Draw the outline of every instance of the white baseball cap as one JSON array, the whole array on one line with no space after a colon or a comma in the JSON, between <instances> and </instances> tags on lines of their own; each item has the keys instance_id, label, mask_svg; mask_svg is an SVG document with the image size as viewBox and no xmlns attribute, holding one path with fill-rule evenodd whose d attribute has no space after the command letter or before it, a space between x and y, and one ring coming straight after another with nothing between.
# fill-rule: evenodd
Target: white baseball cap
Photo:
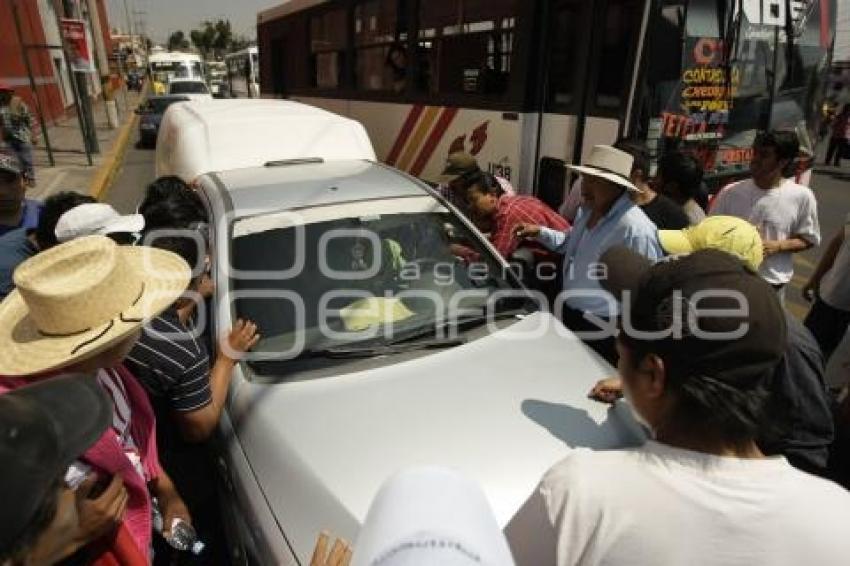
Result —
<instances>
[{"instance_id":1,"label":"white baseball cap","mask_svg":"<svg viewBox=\"0 0 850 566\"><path fill-rule=\"evenodd\" d=\"M352 566L513 566L514 562L502 531L483 492L477 484L456 472L444 468L426 467L403 471L386 481L373 501L354 547Z\"/></svg>"},{"instance_id":2,"label":"white baseball cap","mask_svg":"<svg viewBox=\"0 0 850 566\"><path fill-rule=\"evenodd\" d=\"M116 233L137 233L143 231L145 224L144 218L141 214L121 215L110 205L103 203L87 203L75 207L67 211L59 218L55 230L55 236L60 243L69 241L83 236L96 235L104 235Z\"/></svg>"}]
</instances>

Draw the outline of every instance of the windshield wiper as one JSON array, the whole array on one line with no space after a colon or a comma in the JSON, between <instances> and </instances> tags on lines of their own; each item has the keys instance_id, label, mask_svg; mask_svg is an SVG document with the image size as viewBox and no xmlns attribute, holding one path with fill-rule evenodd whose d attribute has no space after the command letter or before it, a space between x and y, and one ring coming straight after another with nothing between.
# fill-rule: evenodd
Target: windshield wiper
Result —
<instances>
[{"instance_id":1,"label":"windshield wiper","mask_svg":"<svg viewBox=\"0 0 850 566\"><path fill-rule=\"evenodd\" d=\"M491 321L496 321L514 318L517 319L524 315L530 314L528 310L520 308L502 311L491 314L484 312L455 318L447 320L429 327L422 328L417 331L399 337L393 340L383 343L391 346L411 342L429 336L438 335L454 325L457 330L464 330L476 327Z\"/></svg>"},{"instance_id":2,"label":"windshield wiper","mask_svg":"<svg viewBox=\"0 0 850 566\"><path fill-rule=\"evenodd\" d=\"M335 359L367 358L376 356L396 354L421 349L438 349L455 347L466 343L466 339L460 338L440 339L411 343L384 343L371 346L357 347L353 346L347 347L343 346L319 349L309 349L302 352L298 357L299 359L321 357Z\"/></svg>"}]
</instances>

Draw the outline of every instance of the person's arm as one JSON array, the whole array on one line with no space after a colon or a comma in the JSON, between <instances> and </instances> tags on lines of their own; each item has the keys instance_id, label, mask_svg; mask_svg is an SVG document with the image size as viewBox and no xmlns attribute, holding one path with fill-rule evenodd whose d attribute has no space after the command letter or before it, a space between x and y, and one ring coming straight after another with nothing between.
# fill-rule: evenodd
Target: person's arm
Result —
<instances>
[{"instance_id":1,"label":"person's arm","mask_svg":"<svg viewBox=\"0 0 850 566\"><path fill-rule=\"evenodd\" d=\"M157 498L159 508L163 518L163 535L170 533L173 521L179 519L191 525L192 521L191 516L187 507L168 474L163 469L159 475L148 483L149 490L152 496Z\"/></svg>"},{"instance_id":2,"label":"person's arm","mask_svg":"<svg viewBox=\"0 0 850 566\"><path fill-rule=\"evenodd\" d=\"M255 323L248 321L244 321L240 319L232 329L226 343L222 345L211 370L209 379L210 391L210 401L204 406L195 410L175 413L182 437L188 442L203 442L209 438L217 426L227 395L234 367L244 354L256 345L260 338Z\"/></svg>"},{"instance_id":3,"label":"person's arm","mask_svg":"<svg viewBox=\"0 0 850 566\"><path fill-rule=\"evenodd\" d=\"M554 253L565 254L569 240L570 231L562 232L538 225L534 224L517 224L513 229L515 238L529 238L535 240Z\"/></svg>"},{"instance_id":4,"label":"person's arm","mask_svg":"<svg viewBox=\"0 0 850 566\"><path fill-rule=\"evenodd\" d=\"M765 257L780 253L798 253L819 244L821 238L817 210L817 205L813 194L809 194L807 198L801 206L799 215L790 237L783 240L767 240L763 241Z\"/></svg>"},{"instance_id":5,"label":"person's arm","mask_svg":"<svg viewBox=\"0 0 850 566\"><path fill-rule=\"evenodd\" d=\"M807 283L803 288L803 293L804 297L811 298L817 292L821 281L823 277L833 266L839 250L844 241L845 235L844 227L832 239L820 260L814 272Z\"/></svg>"},{"instance_id":6,"label":"person's arm","mask_svg":"<svg viewBox=\"0 0 850 566\"><path fill-rule=\"evenodd\" d=\"M813 243L799 236L792 236L791 238L780 240L763 240L763 251L765 258L779 253L796 253L801 252L813 247Z\"/></svg>"}]
</instances>

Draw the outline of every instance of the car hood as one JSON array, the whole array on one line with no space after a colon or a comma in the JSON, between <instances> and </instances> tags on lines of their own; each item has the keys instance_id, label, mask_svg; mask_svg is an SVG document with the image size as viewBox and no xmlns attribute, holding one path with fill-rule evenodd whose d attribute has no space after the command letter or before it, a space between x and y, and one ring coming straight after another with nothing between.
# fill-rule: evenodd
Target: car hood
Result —
<instances>
[{"instance_id":1,"label":"car hood","mask_svg":"<svg viewBox=\"0 0 850 566\"><path fill-rule=\"evenodd\" d=\"M643 434L624 404L611 407L587 399L587 393L598 380L612 375L615 370L547 313L538 313L464 345L396 364L310 381L263 385L238 380L229 408L238 436L268 502L290 545L302 561L308 561L317 535L323 528L353 541L375 494L386 477L408 466L435 464L453 468L480 483L502 528L506 525L532 492L546 470L577 446L608 448L638 444Z\"/></svg>"}]
</instances>

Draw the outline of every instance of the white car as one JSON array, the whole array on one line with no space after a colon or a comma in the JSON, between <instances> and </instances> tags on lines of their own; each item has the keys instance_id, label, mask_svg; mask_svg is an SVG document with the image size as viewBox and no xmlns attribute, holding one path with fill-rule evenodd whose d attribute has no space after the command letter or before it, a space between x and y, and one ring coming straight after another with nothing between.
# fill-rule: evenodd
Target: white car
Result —
<instances>
[{"instance_id":1,"label":"white car","mask_svg":"<svg viewBox=\"0 0 850 566\"><path fill-rule=\"evenodd\" d=\"M180 95L185 96L191 100L202 101L212 101L213 97L206 82L198 79L178 78L172 78L168 84L167 94L172 95Z\"/></svg>"},{"instance_id":2,"label":"white car","mask_svg":"<svg viewBox=\"0 0 850 566\"><path fill-rule=\"evenodd\" d=\"M643 434L625 405L610 407L588 400L587 393L599 379L611 376L615 370L533 300L487 240L466 218L425 184L397 170L375 162L374 152L360 123L300 104L280 101L220 101L215 104L181 103L168 108L161 127L157 157L157 174L177 174L194 185L208 212L211 267L216 290L211 314L215 330L228 329L238 317L256 321L262 338L252 352L236 366L220 424L218 461L223 480L226 528L240 564L308 564L318 534L324 529L353 541L380 484L394 472L413 465L432 464L455 469L480 483L502 527L508 524L545 472L574 446L609 448L640 443Z\"/></svg>"}]
</instances>

